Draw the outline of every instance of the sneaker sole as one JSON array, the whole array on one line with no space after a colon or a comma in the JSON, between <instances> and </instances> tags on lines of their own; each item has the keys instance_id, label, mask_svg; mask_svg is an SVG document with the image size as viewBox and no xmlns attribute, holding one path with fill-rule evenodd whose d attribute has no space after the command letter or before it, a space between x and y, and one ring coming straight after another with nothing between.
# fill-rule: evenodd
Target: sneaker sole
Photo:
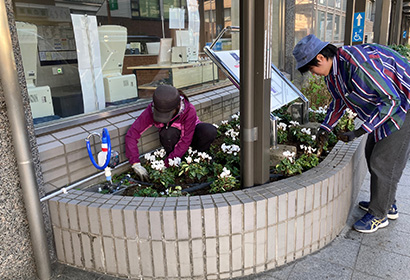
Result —
<instances>
[{"instance_id":1,"label":"sneaker sole","mask_svg":"<svg viewBox=\"0 0 410 280\"><path fill-rule=\"evenodd\" d=\"M363 233L372 233L376 231L381 228L387 227L389 225L389 221L387 220L383 223L382 223L377 227L373 229L369 230L362 230L354 228L357 231Z\"/></svg>"},{"instance_id":2,"label":"sneaker sole","mask_svg":"<svg viewBox=\"0 0 410 280\"><path fill-rule=\"evenodd\" d=\"M387 214L387 218L391 220L396 220L399 216L399 214L397 213L395 214ZM367 212L368 212L369 209L364 207L360 205L359 204L359 208Z\"/></svg>"}]
</instances>

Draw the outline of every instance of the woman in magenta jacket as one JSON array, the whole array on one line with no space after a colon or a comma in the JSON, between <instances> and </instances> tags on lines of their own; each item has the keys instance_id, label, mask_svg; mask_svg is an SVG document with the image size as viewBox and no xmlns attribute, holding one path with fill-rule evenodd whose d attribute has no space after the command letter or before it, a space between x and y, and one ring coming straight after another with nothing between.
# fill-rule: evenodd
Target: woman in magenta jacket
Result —
<instances>
[{"instance_id":1,"label":"woman in magenta jacket","mask_svg":"<svg viewBox=\"0 0 410 280\"><path fill-rule=\"evenodd\" d=\"M166 152L165 166L169 165L168 159L181 158L190 146L195 150L202 152L207 151L216 137L217 131L213 125L208 123L202 123L198 118L195 107L191 104L186 96L174 87L169 85L160 85L155 91L153 95L153 101L136 120L129 129L125 137L126 156L135 172L142 180L148 180L148 174L145 168L140 164L138 142L141 137L142 133L153 125L158 128L160 141Z\"/></svg>"}]
</instances>

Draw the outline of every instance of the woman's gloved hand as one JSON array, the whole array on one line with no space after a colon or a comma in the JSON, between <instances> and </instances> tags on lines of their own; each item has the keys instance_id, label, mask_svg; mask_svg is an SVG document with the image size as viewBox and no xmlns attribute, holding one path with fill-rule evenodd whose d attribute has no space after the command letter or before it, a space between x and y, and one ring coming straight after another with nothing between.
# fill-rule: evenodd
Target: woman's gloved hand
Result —
<instances>
[{"instance_id":1,"label":"woman's gloved hand","mask_svg":"<svg viewBox=\"0 0 410 280\"><path fill-rule=\"evenodd\" d=\"M352 131L346 132L339 135L338 134L338 139L342 141L347 143L348 142L353 141L354 139L359 137L365 133L367 132L362 128L359 128L359 129Z\"/></svg>"},{"instance_id":2,"label":"woman's gloved hand","mask_svg":"<svg viewBox=\"0 0 410 280\"><path fill-rule=\"evenodd\" d=\"M138 162L133 164L132 167L135 173L140 179L142 181L148 181L149 178L147 170Z\"/></svg>"}]
</instances>

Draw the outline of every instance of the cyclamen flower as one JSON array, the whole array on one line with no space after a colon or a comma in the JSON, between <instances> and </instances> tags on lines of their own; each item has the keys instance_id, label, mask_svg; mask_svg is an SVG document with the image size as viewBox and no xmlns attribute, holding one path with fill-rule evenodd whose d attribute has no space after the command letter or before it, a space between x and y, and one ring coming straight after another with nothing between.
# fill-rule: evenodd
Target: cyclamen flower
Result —
<instances>
[{"instance_id":1,"label":"cyclamen flower","mask_svg":"<svg viewBox=\"0 0 410 280\"><path fill-rule=\"evenodd\" d=\"M185 158L187 163L189 164L192 163L192 157L188 156Z\"/></svg>"},{"instance_id":2,"label":"cyclamen flower","mask_svg":"<svg viewBox=\"0 0 410 280\"><path fill-rule=\"evenodd\" d=\"M224 142L221 146L221 148L224 153L237 155L237 151L238 152L240 151L240 147L239 146L234 144L232 145L226 145Z\"/></svg>"},{"instance_id":3,"label":"cyclamen flower","mask_svg":"<svg viewBox=\"0 0 410 280\"><path fill-rule=\"evenodd\" d=\"M232 114L232 119L236 120L239 119L239 115L235 114L233 116Z\"/></svg>"},{"instance_id":4,"label":"cyclamen flower","mask_svg":"<svg viewBox=\"0 0 410 280\"><path fill-rule=\"evenodd\" d=\"M302 127L301 132L308 135L311 135L311 129L309 128L303 128Z\"/></svg>"},{"instance_id":5,"label":"cyclamen flower","mask_svg":"<svg viewBox=\"0 0 410 280\"><path fill-rule=\"evenodd\" d=\"M221 178L230 177L231 175L230 170L225 167L223 167L223 171L220 175Z\"/></svg>"},{"instance_id":6,"label":"cyclamen flower","mask_svg":"<svg viewBox=\"0 0 410 280\"><path fill-rule=\"evenodd\" d=\"M212 160L212 156L211 158L207 153L203 152L199 152L198 155L198 156L204 160Z\"/></svg>"},{"instance_id":7,"label":"cyclamen flower","mask_svg":"<svg viewBox=\"0 0 410 280\"><path fill-rule=\"evenodd\" d=\"M298 126L301 124L299 122L295 121L290 121L290 124L293 126Z\"/></svg>"},{"instance_id":8,"label":"cyclamen flower","mask_svg":"<svg viewBox=\"0 0 410 280\"><path fill-rule=\"evenodd\" d=\"M156 170L161 171L165 169L165 167L166 169L165 164L163 160L160 160L152 162L151 167Z\"/></svg>"},{"instance_id":9,"label":"cyclamen flower","mask_svg":"<svg viewBox=\"0 0 410 280\"><path fill-rule=\"evenodd\" d=\"M236 137L239 136L239 132L237 132L233 129L229 129L229 130L225 132L225 135L233 139L234 140L236 140Z\"/></svg>"},{"instance_id":10,"label":"cyclamen flower","mask_svg":"<svg viewBox=\"0 0 410 280\"><path fill-rule=\"evenodd\" d=\"M160 158L161 158L165 157L166 153L165 149L161 148L163 149L157 150L155 151L154 154L156 156Z\"/></svg>"},{"instance_id":11,"label":"cyclamen flower","mask_svg":"<svg viewBox=\"0 0 410 280\"><path fill-rule=\"evenodd\" d=\"M213 126L217 128L218 130L219 126L217 124L213 123Z\"/></svg>"},{"instance_id":12,"label":"cyclamen flower","mask_svg":"<svg viewBox=\"0 0 410 280\"><path fill-rule=\"evenodd\" d=\"M300 145L300 147L306 154L310 155L315 152L316 152L316 149L311 147L311 146Z\"/></svg>"},{"instance_id":13,"label":"cyclamen flower","mask_svg":"<svg viewBox=\"0 0 410 280\"><path fill-rule=\"evenodd\" d=\"M351 110L352 109L347 108L346 111L347 115L348 113L348 118L351 119L355 118L355 117L358 115Z\"/></svg>"},{"instance_id":14,"label":"cyclamen flower","mask_svg":"<svg viewBox=\"0 0 410 280\"><path fill-rule=\"evenodd\" d=\"M222 121L221 122L222 125L227 125L228 124L228 120L224 120Z\"/></svg>"},{"instance_id":15,"label":"cyclamen flower","mask_svg":"<svg viewBox=\"0 0 410 280\"><path fill-rule=\"evenodd\" d=\"M286 151L282 153L284 154L283 155L288 159L289 159L289 160L292 164L295 156L295 152Z\"/></svg>"},{"instance_id":16,"label":"cyclamen flower","mask_svg":"<svg viewBox=\"0 0 410 280\"><path fill-rule=\"evenodd\" d=\"M287 127L287 124L281 122L281 123L278 124L278 129L284 131L286 131Z\"/></svg>"},{"instance_id":17,"label":"cyclamen flower","mask_svg":"<svg viewBox=\"0 0 410 280\"><path fill-rule=\"evenodd\" d=\"M179 166L181 162L181 159L178 157L173 158L175 159L169 159L169 166Z\"/></svg>"}]
</instances>

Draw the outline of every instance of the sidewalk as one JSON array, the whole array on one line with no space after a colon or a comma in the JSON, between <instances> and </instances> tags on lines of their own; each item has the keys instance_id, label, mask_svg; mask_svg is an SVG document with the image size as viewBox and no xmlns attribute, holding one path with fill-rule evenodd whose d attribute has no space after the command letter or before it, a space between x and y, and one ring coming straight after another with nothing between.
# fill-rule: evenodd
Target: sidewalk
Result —
<instances>
[{"instance_id":1,"label":"sidewalk","mask_svg":"<svg viewBox=\"0 0 410 280\"><path fill-rule=\"evenodd\" d=\"M399 212L399 217L396 221L389 220L389 226L371 234L359 233L352 229L352 224L366 213L355 206L350 214L346 226L335 240L317 252L273 270L254 275L237 278L234 280L317 280L321 279L354 280L373 280L386 279L393 280L410 279L410 164L409 160L402 176L397 192L397 204ZM71 280L104 280L125 279L85 271L57 263L52 266L54 276L50 279ZM369 173L366 178L358 195L357 201L369 199Z\"/></svg>"}]
</instances>

